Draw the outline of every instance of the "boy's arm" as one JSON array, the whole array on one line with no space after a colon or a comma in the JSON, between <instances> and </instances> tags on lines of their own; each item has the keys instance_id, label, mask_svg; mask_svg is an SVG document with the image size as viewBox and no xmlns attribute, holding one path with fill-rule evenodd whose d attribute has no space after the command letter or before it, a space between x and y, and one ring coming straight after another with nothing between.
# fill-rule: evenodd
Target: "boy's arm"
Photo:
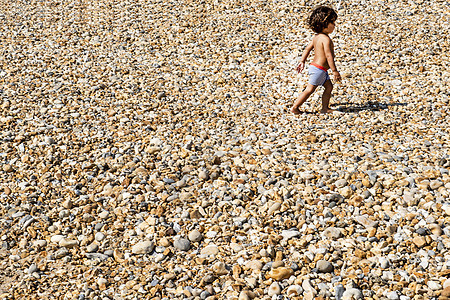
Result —
<instances>
[{"instance_id":1,"label":"boy's arm","mask_svg":"<svg viewBox=\"0 0 450 300\"><path fill-rule=\"evenodd\" d=\"M328 64L333 73L335 81L341 81L341 76L335 64L334 59L334 52L333 45L331 39L329 39L329 38L325 40L323 44L324 46L324 50L327 61Z\"/></svg>"},{"instance_id":2,"label":"boy's arm","mask_svg":"<svg viewBox=\"0 0 450 300\"><path fill-rule=\"evenodd\" d=\"M309 54L313 48L314 46L313 41L311 41L306 47L302 54L300 62L297 68L297 72L299 72L303 71L305 63L306 60Z\"/></svg>"}]
</instances>

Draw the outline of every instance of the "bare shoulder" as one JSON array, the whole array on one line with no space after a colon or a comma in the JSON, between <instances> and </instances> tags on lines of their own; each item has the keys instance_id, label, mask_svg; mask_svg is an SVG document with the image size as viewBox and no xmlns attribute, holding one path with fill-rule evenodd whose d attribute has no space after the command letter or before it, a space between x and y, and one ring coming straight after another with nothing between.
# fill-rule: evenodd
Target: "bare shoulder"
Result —
<instances>
[{"instance_id":1,"label":"bare shoulder","mask_svg":"<svg viewBox=\"0 0 450 300\"><path fill-rule=\"evenodd\" d=\"M322 43L328 43L332 42L331 39L328 35L321 33L315 36L316 39Z\"/></svg>"},{"instance_id":2,"label":"bare shoulder","mask_svg":"<svg viewBox=\"0 0 450 300\"><path fill-rule=\"evenodd\" d=\"M331 39L327 35L323 34L316 34L313 39L313 44L314 42L315 47L319 45L326 45L331 43Z\"/></svg>"}]
</instances>

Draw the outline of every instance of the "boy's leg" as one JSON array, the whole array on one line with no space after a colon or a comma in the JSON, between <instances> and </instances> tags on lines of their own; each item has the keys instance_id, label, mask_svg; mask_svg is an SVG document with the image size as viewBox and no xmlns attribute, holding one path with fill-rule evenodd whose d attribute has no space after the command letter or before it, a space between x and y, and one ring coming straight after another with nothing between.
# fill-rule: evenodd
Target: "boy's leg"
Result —
<instances>
[{"instance_id":1,"label":"boy's leg","mask_svg":"<svg viewBox=\"0 0 450 300\"><path fill-rule=\"evenodd\" d=\"M308 84L304 91L300 94L294 103L293 107L291 108L291 112L295 114L300 114L300 112L298 108L304 103L315 90L318 87L311 84Z\"/></svg>"},{"instance_id":2,"label":"boy's leg","mask_svg":"<svg viewBox=\"0 0 450 300\"><path fill-rule=\"evenodd\" d=\"M333 87L333 85L330 79L328 79L323 85L325 89L322 96L322 108L321 112L324 113L332 112L335 111L329 108L329 104Z\"/></svg>"}]
</instances>

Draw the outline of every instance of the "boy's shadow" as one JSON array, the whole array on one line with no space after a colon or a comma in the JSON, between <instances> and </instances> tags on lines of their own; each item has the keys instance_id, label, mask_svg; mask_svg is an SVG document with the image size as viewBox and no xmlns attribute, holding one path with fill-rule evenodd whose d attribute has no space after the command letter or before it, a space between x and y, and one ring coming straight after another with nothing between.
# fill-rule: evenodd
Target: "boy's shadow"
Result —
<instances>
[{"instance_id":1,"label":"boy's shadow","mask_svg":"<svg viewBox=\"0 0 450 300\"><path fill-rule=\"evenodd\" d=\"M406 103L384 103L376 101L370 101L370 100L365 103L366 104L354 105L354 103L336 103L331 105L335 109L342 112L347 113L357 112L366 110L375 111L379 111L388 109L391 106L405 106L408 104Z\"/></svg>"}]
</instances>

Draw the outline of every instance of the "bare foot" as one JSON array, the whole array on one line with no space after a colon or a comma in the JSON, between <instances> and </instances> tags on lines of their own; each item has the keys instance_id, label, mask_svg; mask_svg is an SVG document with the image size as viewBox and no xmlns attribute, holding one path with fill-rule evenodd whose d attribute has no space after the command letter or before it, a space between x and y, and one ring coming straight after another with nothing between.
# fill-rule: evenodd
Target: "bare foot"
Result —
<instances>
[{"instance_id":1,"label":"bare foot","mask_svg":"<svg viewBox=\"0 0 450 300\"><path fill-rule=\"evenodd\" d=\"M334 113L339 111L332 109L328 108L326 109L322 109L320 112L324 114L329 113Z\"/></svg>"},{"instance_id":2,"label":"bare foot","mask_svg":"<svg viewBox=\"0 0 450 300\"><path fill-rule=\"evenodd\" d=\"M291 112L296 115L302 114L301 113L301 111L297 108L293 108L295 107L291 108Z\"/></svg>"}]
</instances>

